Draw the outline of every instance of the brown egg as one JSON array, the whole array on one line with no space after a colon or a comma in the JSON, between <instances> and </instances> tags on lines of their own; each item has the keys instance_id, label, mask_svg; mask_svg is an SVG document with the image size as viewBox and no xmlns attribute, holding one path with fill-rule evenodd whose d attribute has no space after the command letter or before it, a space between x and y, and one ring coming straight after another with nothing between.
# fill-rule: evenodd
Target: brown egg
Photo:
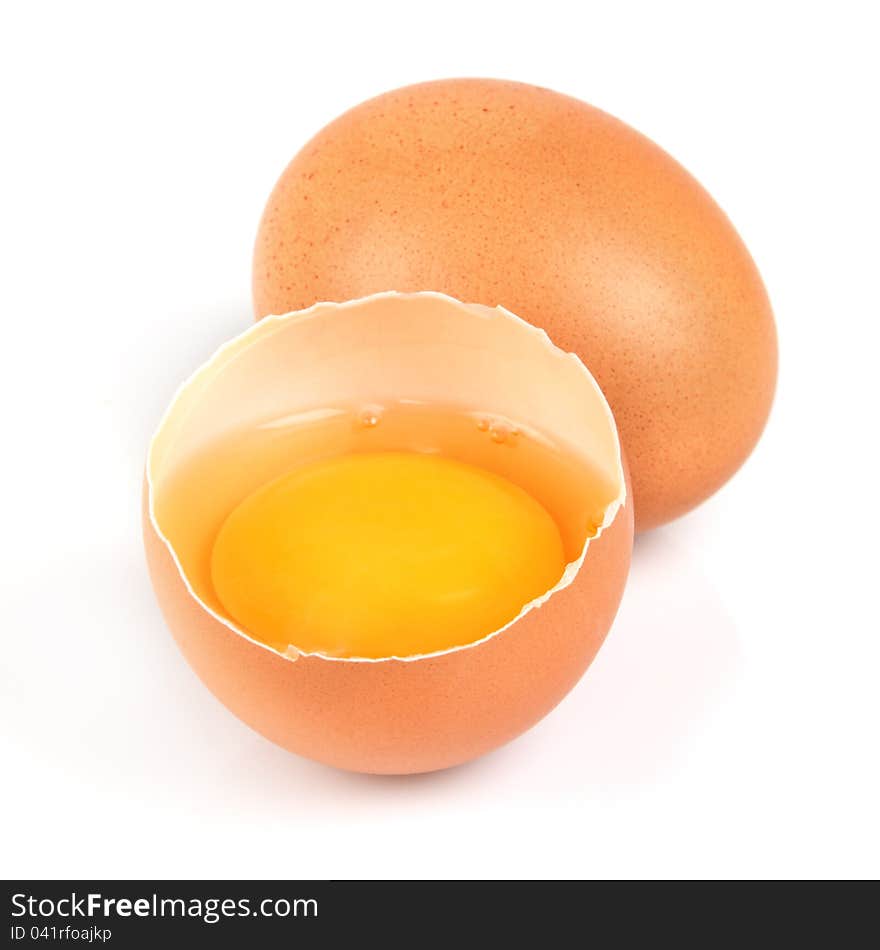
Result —
<instances>
[{"instance_id":1,"label":"brown egg","mask_svg":"<svg viewBox=\"0 0 880 950\"><path fill-rule=\"evenodd\" d=\"M765 424L775 387L777 355L774 321L763 283L745 246L720 208L688 172L652 142L616 119L584 103L542 88L492 80L449 80L402 88L361 104L334 121L307 144L286 169L269 199L258 231L252 280L257 317L392 289L400 291L434 290L490 305L500 304L548 331L556 343L579 354L600 383L614 411L631 466L637 527L641 531L677 517L715 492L749 455Z\"/></svg>"},{"instance_id":2,"label":"brown egg","mask_svg":"<svg viewBox=\"0 0 880 950\"><path fill-rule=\"evenodd\" d=\"M597 384L580 360L554 346L546 335L505 310L464 304L438 294L385 294L337 305L327 304L261 321L225 345L180 387L150 443L144 499L144 538L153 584L168 624L186 658L209 689L242 720L284 748L334 766L363 772L404 773L434 770L464 762L510 740L548 713L577 681L599 649L616 613L629 567L633 535L633 507L628 498L621 447L612 414ZM373 658L304 651L301 643L270 644L236 623L220 603L205 566L219 528L240 499L262 483L266 458L242 450L238 439L223 464L200 464L188 495L181 494L182 475L236 431L282 432L289 420L323 415L328 407L388 405L394 401L423 405L450 403L481 411L470 422L489 452L514 460L531 430L579 460L572 482L582 519L568 519L573 541L562 578L501 628L487 631L481 639L434 652ZM482 425L485 413L520 423L516 445L494 441L492 427ZM304 460L284 442L281 464L293 468ZM384 422L369 417L369 431L381 439ZM425 432L422 453L440 451ZM579 473L590 471L589 492ZM541 483L543 472L532 471L533 483Z\"/></svg>"}]
</instances>

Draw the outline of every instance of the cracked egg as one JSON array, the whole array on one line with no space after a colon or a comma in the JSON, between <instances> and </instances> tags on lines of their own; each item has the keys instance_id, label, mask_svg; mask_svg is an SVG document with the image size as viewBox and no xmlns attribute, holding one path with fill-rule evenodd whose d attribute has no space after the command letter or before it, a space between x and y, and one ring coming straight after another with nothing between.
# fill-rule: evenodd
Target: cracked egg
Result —
<instances>
[{"instance_id":1,"label":"cracked egg","mask_svg":"<svg viewBox=\"0 0 880 950\"><path fill-rule=\"evenodd\" d=\"M295 753L341 768L371 773L411 773L440 769L470 760L514 738L547 714L577 682L599 649L616 613L629 565L634 527L617 430L602 391L578 357L557 348L545 333L503 309L466 304L437 293L383 293L345 303L321 303L303 311L265 318L221 348L180 387L149 445L144 510L145 541L152 580L165 617L185 657L208 688L238 717L272 741Z\"/></svg>"}]
</instances>

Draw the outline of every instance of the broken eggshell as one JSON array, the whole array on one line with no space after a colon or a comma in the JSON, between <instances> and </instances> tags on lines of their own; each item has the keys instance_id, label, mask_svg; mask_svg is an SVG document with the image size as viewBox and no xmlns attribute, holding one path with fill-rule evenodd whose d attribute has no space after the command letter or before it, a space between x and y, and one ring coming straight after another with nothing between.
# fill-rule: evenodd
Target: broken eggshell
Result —
<instances>
[{"instance_id":1,"label":"broken eggshell","mask_svg":"<svg viewBox=\"0 0 880 950\"><path fill-rule=\"evenodd\" d=\"M167 622L185 657L208 688L236 715L267 738L293 752L344 769L375 773L413 773L440 769L470 760L514 738L548 713L578 681L603 642L619 605L630 560L634 527L617 430L603 394L579 358L555 347L545 333L501 308L491 309L434 293L383 293L351 302L317 304L305 311L266 318L223 346L180 387L150 443L144 498L144 538L153 585ZM293 643L284 654L249 636L195 587L157 513L156 499L177 467L222 435L266 418L341 403L375 403L403 398L484 407L544 432L583 456L608 484L603 523L553 589L526 606L512 622L476 642L435 654L371 659L301 654Z\"/></svg>"}]
</instances>

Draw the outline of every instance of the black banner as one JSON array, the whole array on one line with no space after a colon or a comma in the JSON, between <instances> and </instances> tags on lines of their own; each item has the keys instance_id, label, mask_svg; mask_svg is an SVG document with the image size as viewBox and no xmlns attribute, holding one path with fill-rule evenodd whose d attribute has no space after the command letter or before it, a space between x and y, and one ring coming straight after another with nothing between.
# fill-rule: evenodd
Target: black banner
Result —
<instances>
[{"instance_id":1,"label":"black banner","mask_svg":"<svg viewBox=\"0 0 880 950\"><path fill-rule=\"evenodd\" d=\"M4 946L27 948L94 945L127 948L201 947L234 942L238 948L286 946L346 946L351 939L412 947L447 936L455 946L475 944L477 934L493 934L492 946L508 934L538 946L585 944L599 938L609 946L634 946L674 938L677 945L713 946L719 937L778 939L786 946L799 929L839 947L862 932L876 890L862 886L835 887L834 913L824 911L822 902L803 900L817 885L804 883L794 888L750 887L747 901L709 882L648 883L571 882L531 882L177 881L6 881Z\"/></svg>"}]
</instances>

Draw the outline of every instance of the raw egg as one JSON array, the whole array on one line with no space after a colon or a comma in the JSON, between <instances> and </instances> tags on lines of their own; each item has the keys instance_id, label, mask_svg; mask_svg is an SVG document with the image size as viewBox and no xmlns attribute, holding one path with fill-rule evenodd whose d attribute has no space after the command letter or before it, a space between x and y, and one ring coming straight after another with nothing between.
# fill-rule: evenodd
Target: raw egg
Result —
<instances>
[{"instance_id":1,"label":"raw egg","mask_svg":"<svg viewBox=\"0 0 880 950\"><path fill-rule=\"evenodd\" d=\"M319 301L342 301L380 291L438 290L462 299L502 305L547 331L558 345L579 354L603 388L615 415L631 468L637 527L644 530L683 514L717 490L749 455L766 422L775 386L777 359L775 326L768 298L753 260L725 214L691 175L657 145L615 118L578 100L541 88L511 82L465 79L427 83L390 92L350 110L316 135L289 164L268 200L256 242L252 284L257 317L300 309Z\"/></svg>"},{"instance_id":2,"label":"raw egg","mask_svg":"<svg viewBox=\"0 0 880 950\"><path fill-rule=\"evenodd\" d=\"M167 621L186 658L210 690L246 724L293 752L342 768L375 773L411 773L444 768L472 759L515 737L545 715L579 679L599 648L613 620L628 571L634 528L617 429L602 392L579 358L556 347L545 333L503 309L465 304L438 293L381 294L340 304L327 303L261 321L225 345L178 390L149 446L144 511L145 542L154 586Z\"/></svg>"}]
</instances>

